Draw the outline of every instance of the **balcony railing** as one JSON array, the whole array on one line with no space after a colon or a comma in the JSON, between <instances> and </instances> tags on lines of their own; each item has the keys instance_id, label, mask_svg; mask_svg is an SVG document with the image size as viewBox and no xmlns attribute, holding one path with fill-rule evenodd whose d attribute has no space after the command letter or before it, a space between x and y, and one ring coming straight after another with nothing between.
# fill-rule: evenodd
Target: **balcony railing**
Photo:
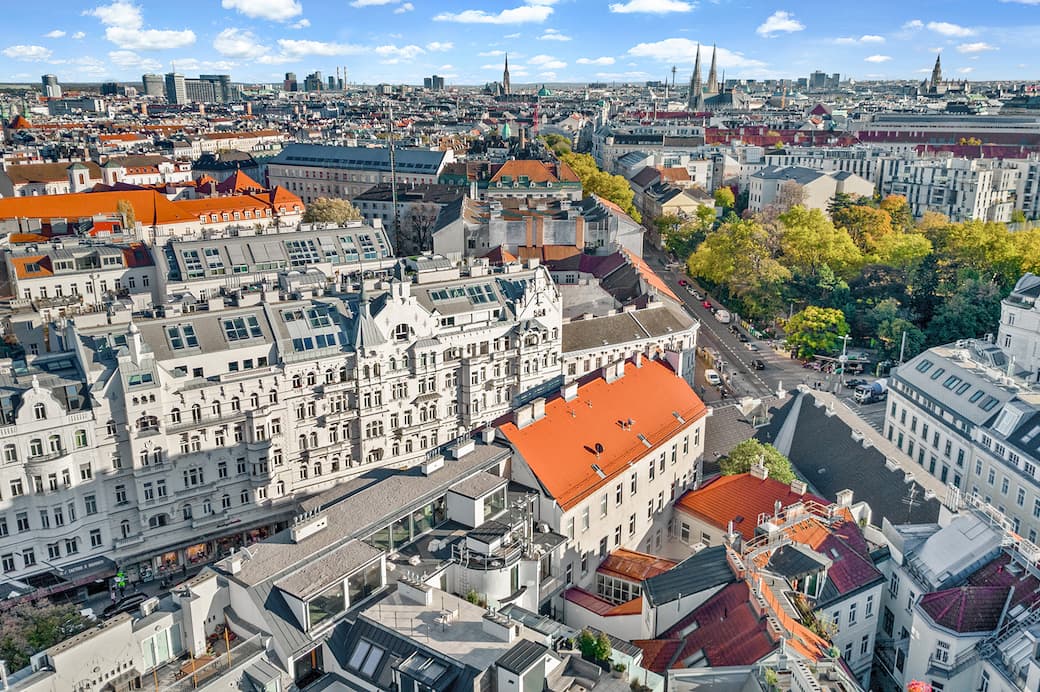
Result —
<instances>
[{"instance_id":1,"label":"balcony railing","mask_svg":"<svg viewBox=\"0 0 1040 692\"><path fill-rule=\"evenodd\" d=\"M234 645L228 653L224 641L219 639L214 645L214 653L212 657L207 656L194 659L179 659L160 668L156 673L157 688L165 692L186 692L207 687L214 683L225 682L222 678L231 668L241 666L253 660L266 650L260 634L256 634Z\"/></svg>"}]
</instances>

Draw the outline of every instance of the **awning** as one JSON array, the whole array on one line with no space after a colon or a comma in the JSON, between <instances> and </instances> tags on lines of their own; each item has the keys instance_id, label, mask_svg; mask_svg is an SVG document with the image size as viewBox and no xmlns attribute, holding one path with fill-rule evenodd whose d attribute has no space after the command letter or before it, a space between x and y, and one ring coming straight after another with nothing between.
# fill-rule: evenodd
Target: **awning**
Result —
<instances>
[{"instance_id":1,"label":"awning","mask_svg":"<svg viewBox=\"0 0 1040 692\"><path fill-rule=\"evenodd\" d=\"M78 579L90 575L92 576L103 577L109 576L116 573L116 563L112 560L103 556L94 556L68 565L62 566L58 569L59 574L64 578L69 579Z\"/></svg>"}]
</instances>

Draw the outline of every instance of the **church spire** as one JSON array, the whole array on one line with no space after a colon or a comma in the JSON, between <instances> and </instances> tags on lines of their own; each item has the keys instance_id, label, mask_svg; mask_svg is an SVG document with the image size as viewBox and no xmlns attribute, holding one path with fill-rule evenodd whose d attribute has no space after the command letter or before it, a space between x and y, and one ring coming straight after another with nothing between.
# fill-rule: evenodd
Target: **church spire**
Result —
<instances>
[{"instance_id":1,"label":"church spire","mask_svg":"<svg viewBox=\"0 0 1040 692\"><path fill-rule=\"evenodd\" d=\"M937 55L937 56L931 77L931 85L933 88L938 86L942 81L941 58L941 53Z\"/></svg>"},{"instance_id":2,"label":"church spire","mask_svg":"<svg viewBox=\"0 0 1040 692\"><path fill-rule=\"evenodd\" d=\"M511 92L510 78L508 62L508 55L506 52L505 56L505 60L502 83L502 90L504 94L509 95Z\"/></svg>"},{"instance_id":3,"label":"church spire","mask_svg":"<svg viewBox=\"0 0 1040 692\"><path fill-rule=\"evenodd\" d=\"M717 48L713 43L713 49L710 67L705 90L707 94L714 94L718 93L717 60Z\"/></svg>"},{"instance_id":4,"label":"church spire","mask_svg":"<svg viewBox=\"0 0 1040 692\"><path fill-rule=\"evenodd\" d=\"M688 99L688 110L693 111L700 110L703 103L703 91L701 79L700 44L698 44L696 53L694 70L691 77L689 98Z\"/></svg>"}]
</instances>

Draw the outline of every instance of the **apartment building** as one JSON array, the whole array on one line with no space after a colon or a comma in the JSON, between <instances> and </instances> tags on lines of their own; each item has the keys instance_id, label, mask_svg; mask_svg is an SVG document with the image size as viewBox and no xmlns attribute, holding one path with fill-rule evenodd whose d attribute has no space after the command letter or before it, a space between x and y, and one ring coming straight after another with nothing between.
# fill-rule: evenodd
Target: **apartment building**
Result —
<instances>
[{"instance_id":1,"label":"apartment building","mask_svg":"<svg viewBox=\"0 0 1040 692\"><path fill-rule=\"evenodd\" d=\"M809 209L826 210L830 199L840 193L855 196L871 197L875 191L873 183L855 174L844 171L822 171L796 166L787 166L780 168L767 166L750 175L749 180L748 208L756 213L781 200L783 187L794 184L801 194L800 204Z\"/></svg>"},{"instance_id":2,"label":"apartment building","mask_svg":"<svg viewBox=\"0 0 1040 692\"><path fill-rule=\"evenodd\" d=\"M516 410L512 421L499 426L499 433L513 447L512 481L539 493L535 516L553 531L567 537L563 566L564 582L595 591L596 568L611 550L627 549L651 552L660 549L668 534L672 502L684 489L698 486L704 445L704 426L708 411L687 382L665 363L637 355L630 361L609 362L600 372L564 386L558 397L537 399Z\"/></svg>"},{"instance_id":3,"label":"apartment building","mask_svg":"<svg viewBox=\"0 0 1040 692\"><path fill-rule=\"evenodd\" d=\"M896 158L889 161L887 174L881 184L882 197L893 194L905 196L913 214L918 217L927 211L943 214L953 221L979 220L983 221L1008 222L1015 207L1021 172L1016 168L1002 167L999 162L980 159L951 158Z\"/></svg>"},{"instance_id":4,"label":"apartment building","mask_svg":"<svg viewBox=\"0 0 1040 692\"><path fill-rule=\"evenodd\" d=\"M246 290L208 301L204 309L163 309L164 317L135 316L134 322L94 320L91 326L52 331L50 352L64 354L79 371L79 388L106 403L76 415L88 416L86 442L100 457L85 480L100 507L109 508L97 552L119 564L133 580L164 574L265 536L291 515L294 500L322 491L376 466L420 464L438 446L504 415L519 396L561 376L559 295L545 268L516 266L497 270L475 265L463 276L457 267L413 268L417 281L370 282L364 292L294 299L293 292ZM75 480L80 473L67 452L83 445L83 434L69 429L60 440L36 434L30 420L25 435L17 424L7 430L21 441L10 453L22 463L5 465L4 521L10 532L0 539L0 555L30 549L30 560L9 562L6 579L23 580L51 569L36 559L47 552L48 535L38 530L37 504L64 506L85 492ZM80 506L75 514L82 519L93 515ZM34 539L31 547L24 541L30 528ZM24 376L18 391L30 389ZM93 434L106 444L90 443Z\"/></svg>"},{"instance_id":5,"label":"apartment building","mask_svg":"<svg viewBox=\"0 0 1040 692\"><path fill-rule=\"evenodd\" d=\"M269 185L280 186L298 195L306 204L322 197L354 198L377 184L391 182L390 150L385 148L345 147L294 143L288 145L268 163ZM399 148L395 150L393 171L398 185L436 184L444 165L454 160L453 150L439 151Z\"/></svg>"}]
</instances>

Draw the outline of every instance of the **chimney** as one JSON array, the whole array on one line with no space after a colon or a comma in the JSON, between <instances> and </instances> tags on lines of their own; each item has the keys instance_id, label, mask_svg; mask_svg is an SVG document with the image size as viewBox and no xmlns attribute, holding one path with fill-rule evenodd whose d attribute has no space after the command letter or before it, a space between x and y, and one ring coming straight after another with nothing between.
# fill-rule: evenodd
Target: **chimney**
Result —
<instances>
[{"instance_id":1,"label":"chimney","mask_svg":"<svg viewBox=\"0 0 1040 692\"><path fill-rule=\"evenodd\" d=\"M545 415L545 405L546 401L544 397L541 397L531 401L533 421L541 420Z\"/></svg>"},{"instance_id":2,"label":"chimney","mask_svg":"<svg viewBox=\"0 0 1040 692\"><path fill-rule=\"evenodd\" d=\"M807 490L807 485L804 481L797 479L791 481L790 487L792 493L800 496L804 495Z\"/></svg>"},{"instance_id":3,"label":"chimney","mask_svg":"<svg viewBox=\"0 0 1040 692\"><path fill-rule=\"evenodd\" d=\"M489 445L493 443L495 439L496 434L496 430L494 427L488 426L481 431L481 437L482 441L485 445Z\"/></svg>"},{"instance_id":4,"label":"chimney","mask_svg":"<svg viewBox=\"0 0 1040 692\"><path fill-rule=\"evenodd\" d=\"M572 382L563 385L560 390L563 400L567 402L574 400L578 394L578 382Z\"/></svg>"},{"instance_id":5,"label":"chimney","mask_svg":"<svg viewBox=\"0 0 1040 692\"><path fill-rule=\"evenodd\" d=\"M533 422L533 406L529 404L520 407L515 410L513 416L513 421L518 429L523 429Z\"/></svg>"},{"instance_id":6,"label":"chimney","mask_svg":"<svg viewBox=\"0 0 1040 692\"><path fill-rule=\"evenodd\" d=\"M768 470L761 462L756 462L750 469L750 474L755 478L762 480L767 479L769 474Z\"/></svg>"},{"instance_id":7,"label":"chimney","mask_svg":"<svg viewBox=\"0 0 1040 692\"><path fill-rule=\"evenodd\" d=\"M327 528L328 522L327 516L322 515L312 516L308 522L306 515L300 517L296 524L291 529L291 537L294 543L299 543L310 536L315 534Z\"/></svg>"},{"instance_id":8,"label":"chimney","mask_svg":"<svg viewBox=\"0 0 1040 692\"><path fill-rule=\"evenodd\" d=\"M643 365L643 355L641 352L637 352L633 358L633 361L636 368L641 368Z\"/></svg>"},{"instance_id":9,"label":"chimney","mask_svg":"<svg viewBox=\"0 0 1040 692\"><path fill-rule=\"evenodd\" d=\"M845 489L840 491L836 494L837 506L845 508L851 507L853 499L853 491L850 489Z\"/></svg>"},{"instance_id":10,"label":"chimney","mask_svg":"<svg viewBox=\"0 0 1040 692\"><path fill-rule=\"evenodd\" d=\"M603 367L603 377L608 384L620 379L624 374L624 360L613 362Z\"/></svg>"}]
</instances>

